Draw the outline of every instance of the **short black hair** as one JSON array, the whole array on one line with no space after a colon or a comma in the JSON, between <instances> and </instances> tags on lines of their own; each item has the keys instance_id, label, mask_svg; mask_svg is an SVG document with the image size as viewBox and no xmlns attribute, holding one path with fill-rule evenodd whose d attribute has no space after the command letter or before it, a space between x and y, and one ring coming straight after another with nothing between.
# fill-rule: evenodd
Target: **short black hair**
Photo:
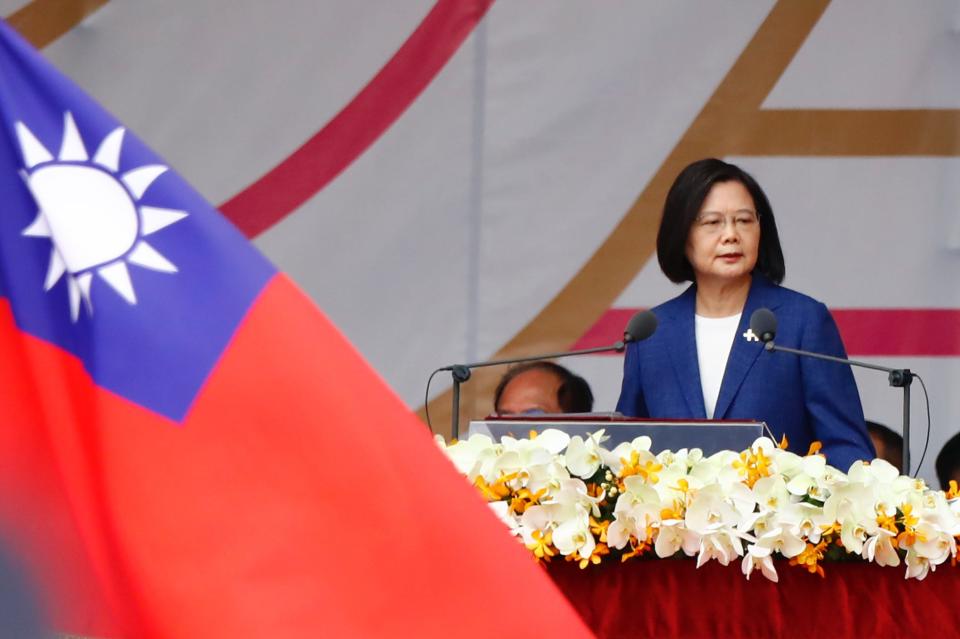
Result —
<instances>
[{"instance_id":1,"label":"short black hair","mask_svg":"<svg viewBox=\"0 0 960 639\"><path fill-rule=\"evenodd\" d=\"M882 424L867 419L866 424L869 435L879 438L883 442L885 447L892 454L883 458L903 473L903 439L901 435Z\"/></svg>"},{"instance_id":2,"label":"short black hair","mask_svg":"<svg viewBox=\"0 0 960 639\"><path fill-rule=\"evenodd\" d=\"M960 432L950 438L944 445L936 458L935 467L937 476L942 490L947 490L949 482L953 474L960 466Z\"/></svg>"},{"instance_id":3,"label":"short black hair","mask_svg":"<svg viewBox=\"0 0 960 639\"><path fill-rule=\"evenodd\" d=\"M704 201L715 184L733 181L741 183L747 190L753 199L760 226L760 233L758 257L755 269L777 284L781 283L785 275L785 263L772 209L764 192L753 177L735 165L713 158L695 161L680 172L670 189L665 201L657 238L658 258L662 272L674 283L696 280L693 268L686 256L686 247L691 227L699 214Z\"/></svg>"},{"instance_id":4,"label":"short black hair","mask_svg":"<svg viewBox=\"0 0 960 639\"><path fill-rule=\"evenodd\" d=\"M584 378L580 377L561 365L548 361L537 361L522 364L512 367L503 375L496 388L494 396L494 411L499 412L500 399L506 387L514 378L523 373L534 370L542 370L553 374L559 378L561 383L557 393L558 403L564 413L587 413L592 411L594 398L589 385Z\"/></svg>"}]
</instances>

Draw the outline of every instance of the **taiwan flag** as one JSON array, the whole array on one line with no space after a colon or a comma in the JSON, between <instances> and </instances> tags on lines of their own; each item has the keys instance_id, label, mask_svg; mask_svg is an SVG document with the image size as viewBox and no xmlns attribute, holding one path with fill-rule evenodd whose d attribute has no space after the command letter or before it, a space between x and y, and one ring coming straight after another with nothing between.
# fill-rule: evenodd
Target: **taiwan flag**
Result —
<instances>
[{"instance_id":1,"label":"taiwan flag","mask_svg":"<svg viewBox=\"0 0 960 639\"><path fill-rule=\"evenodd\" d=\"M56 70L4 23L0 23L0 535L4 549L22 558L55 630L95 637L415 637L590 636L574 611L438 450L425 428L315 307L155 153Z\"/></svg>"}]
</instances>

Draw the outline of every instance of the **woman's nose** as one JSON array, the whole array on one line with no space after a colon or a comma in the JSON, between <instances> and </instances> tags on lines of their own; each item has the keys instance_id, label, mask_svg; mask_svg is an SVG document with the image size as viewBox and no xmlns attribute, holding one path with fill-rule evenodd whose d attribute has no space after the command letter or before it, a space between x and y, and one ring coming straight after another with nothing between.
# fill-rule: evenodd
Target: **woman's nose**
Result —
<instances>
[{"instance_id":1,"label":"woman's nose","mask_svg":"<svg viewBox=\"0 0 960 639\"><path fill-rule=\"evenodd\" d=\"M721 236L724 243L735 241L739 243L740 235L737 225L733 219L724 218Z\"/></svg>"}]
</instances>

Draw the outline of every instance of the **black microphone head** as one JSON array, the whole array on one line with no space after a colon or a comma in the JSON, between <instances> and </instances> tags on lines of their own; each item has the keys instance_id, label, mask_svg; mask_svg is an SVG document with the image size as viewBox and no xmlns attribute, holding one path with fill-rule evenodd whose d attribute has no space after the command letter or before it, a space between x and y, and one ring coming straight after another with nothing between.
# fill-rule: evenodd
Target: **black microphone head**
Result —
<instances>
[{"instance_id":1,"label":"black microphone head","mask_svg":"<svg viewBox=\"0 0 960 639\"><path fill-rule=\"evenodd\" d=\"M630 319L624 330L624 343L636 342L644 340L651 336L656 330L658 322L657 317L649 310L645 310L637 313Z\"/></svg>"},{"instance_id":2,"label":"black microphone head","mask_svg":"<svg viewBox=\"0 0 960 639\"><path fill-rule=\"evenodd\" d=\"M750 319L750 328L754 335L758 337L761 342L766 343L770 342L775 338L777 329L777 319L773 312L766 308L760 308L753 312Z\"/></svg>"}]
</instances>

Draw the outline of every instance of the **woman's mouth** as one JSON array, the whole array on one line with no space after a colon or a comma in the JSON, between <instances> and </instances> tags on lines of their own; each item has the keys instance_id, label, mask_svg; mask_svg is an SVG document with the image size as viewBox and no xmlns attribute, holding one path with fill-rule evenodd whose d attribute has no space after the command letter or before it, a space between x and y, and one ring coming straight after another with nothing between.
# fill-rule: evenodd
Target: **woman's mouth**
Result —
<instances>
[{"instance_id":1,"label":"woman's mouth","mask_svg":"<svg viewBox=\"0 0 960 639\"><path fill-rule=\"evenodd\" d=\"M740 253L730 253L728 254L720 255L719 258L721 260L730 263L735 262L742 258L743 255Z\"/></svg>"}]
</instances>

